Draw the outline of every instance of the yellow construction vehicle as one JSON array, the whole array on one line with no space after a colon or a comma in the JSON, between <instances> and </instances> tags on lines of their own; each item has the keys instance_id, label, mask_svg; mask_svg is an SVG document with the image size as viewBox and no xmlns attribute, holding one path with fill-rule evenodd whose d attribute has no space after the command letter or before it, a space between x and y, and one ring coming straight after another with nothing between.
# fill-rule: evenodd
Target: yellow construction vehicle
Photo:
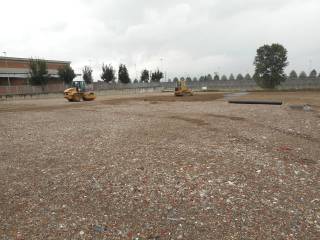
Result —
<instances>
[{"instance_id":1,"label":"yellow construction vehicle","mask_svg":"<svg viewBox=\"0 0 320 240\"><path fill-rule=\"evenodd\" d=\"M177 87L176 85L174 95L177 96L193 96L192 90L188 88L188 87L185 80L178 80L177 83Z\"/></svg>"},{"instance_id":2,"label":"yellow construction vehicle","mask_svg":"<svg viewBox=\"0 0 320 240\"><path fill-rule=\"evenodd\" d=\"M89 91L87 90L85 82L80 80L78 81L73 81L72 83L72 87L65 90L64 91L64 98L71 102L80 102L81 100L86 101L92 101L96 99L96 96L94 92L93 91Z\"/></svg>"}]
</instances>

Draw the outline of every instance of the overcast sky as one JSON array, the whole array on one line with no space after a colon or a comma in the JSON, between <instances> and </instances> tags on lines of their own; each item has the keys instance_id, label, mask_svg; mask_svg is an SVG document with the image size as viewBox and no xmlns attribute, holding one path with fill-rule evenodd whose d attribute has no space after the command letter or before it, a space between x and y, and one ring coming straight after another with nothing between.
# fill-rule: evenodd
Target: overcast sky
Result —
<instances>
[{"instance_id":1,"label":"overcast sky","mask_svg":"<svg viewBox=\"0 0 320 240\"><path fill-rule=\"evenodd\" d=\"M7 56L18 57L38 57L48 59L67 60L72 61L73 68L79 73L84 65L92 65L95 78L99 77L102 63L111 64L117 67L120 62L127 65L130 71L131 79L135 78L137 68L138 76L143 68L153 70L157 68L166 72L170 78L177 76L197 76L204 74L217 72L225 74L253 72L253 62L256 50L262 44L281 43L287 48L290 64L287 71L292 69L309 71L314 67L319 73L320 67L320 0L314 0L53 0L11 0L1 2L0 27L1 31L0 42L0 52L7 51Z\"/></svg>"}]
</instances>

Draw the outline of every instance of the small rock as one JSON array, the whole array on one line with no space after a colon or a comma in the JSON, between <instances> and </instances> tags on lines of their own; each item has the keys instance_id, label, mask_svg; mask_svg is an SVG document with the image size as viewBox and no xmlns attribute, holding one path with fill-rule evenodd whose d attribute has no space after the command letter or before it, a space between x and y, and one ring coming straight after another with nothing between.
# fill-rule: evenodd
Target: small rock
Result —
<instances>
[{"instance_id":1,"label":"small rock","mask_svg":"<svg viewBox=\"0 0 320 240\"><path fill-rule=\"evenodd\" d=\"M19 232L18 231L16 238L18 240L24 240L24 239L21 233Z\"/></svg>"},{"instance_id":2,"label":"small rock","mask_svg":"<svg viewBox=\"0 0 320 240\"><path fill-rule=\"evenodd\" d=\"M231 186L234 186L236 184L230 181L228 181L227 184Z\"/></svg>"},{"instance_id":3,"label":"small rock","mask_svg":"<svg viewBox=\"0 0 320 240\"><path fill-rule=\"evenodd\" d=\"M201 190L199 194L201 198L203 198L207 196L207 191L203 190L202 191Z\"/></svg>"},{"instance_id":4,"label":"small rock","mask_svg":"<svg viewBox=\"0 0 320 240\"><path fill-rule=\"evenodd\" d=\"M93 227L95 231L101 233L106 231L106 227L104 226L95 225L94 227Z\"/></svg>"},{"instance_id":5,"label":"small rock","mask_svg":"<svg viewBox=\"0 0 320 240\"><path fill-rule=\"evenodd\" d=\"M65 228L65 225L63 224L59 224L59 228L61 229Z\"/></svg>"},{"instance_id":6,"label":"small rock","mask_svg":"<svg viewBox=\"0 0 320 240\"><path fill-rule=\"evenodd\" d=\"M311 111L312 109L310 105L306 104L305 106L304 104L303 110L306 111Z\"/></svg>"}]
</instances>

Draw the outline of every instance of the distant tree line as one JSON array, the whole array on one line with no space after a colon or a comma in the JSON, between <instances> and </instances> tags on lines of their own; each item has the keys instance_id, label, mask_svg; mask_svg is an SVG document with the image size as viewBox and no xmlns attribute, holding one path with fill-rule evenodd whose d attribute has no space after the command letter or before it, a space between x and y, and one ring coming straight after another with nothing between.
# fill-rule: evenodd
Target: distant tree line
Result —
<instances>
[{"instance_id":1,"label":"distant tree line","mask_svg":"<svg viewBox=\"0 0 320 240\"><path fill-rule=\"evenodd\" d=\"M318 75L316 70L314 68L309 74L308 76L307 73L305 71L301 71L299 75L296 74L298 73L294 70L291 71L288 78L291 79L299 79L297 78L301 79L314 78L318 78L316 77L320 78L320 74Z\"/></svg>"},{"instance_id":2,"label":"distant tree line","mask_svg":"<svg viewBox=\"0 0 320 240\"><path fill-rule=\"evenodd\" d=\"M134 83L139 83L139 82L143 83L156 82L160 82L162 78L163 80L164 74L158 69L153 72L147 69L145 69L141 72L139 80L135 79L132 81L129 75L126 65L122 64L120 64L118 72L118 77L117 79L116 76L116 72L114 68L110 64L108 65L103 65L102 67L102 71L101 78L104 82L111 83L115 83L118 78L118 83L122 83L125 84L133 82Z\"/></svg>"},{"instance_id":3,"label":"distant tree line","mask_svg":"<svg viewBox=\"0 0 320 240\"><path fill-rule=\"evenodd\" d=\"M251 81L249 80L254 80L254 75L253 77L248 73L244 75L240 74L234 75L235 74L225 75L226 74L221 75L215 74L212 78L212 75L210 74L198 77L174 77L173 79L169 78L167 82L176 82L179 80L185 80L188 82L195 82L216 81L235 81L246 80ZM315 69L308 74L307 75L305 71L303 71L298 75L295 70L292 70L288 76L284 76L289 79L297 79L320 78L320 73L319 75Z\"/></svg>"},{"instance_id":4,"label":"distant tree line","mask_svg":"<svg viewBox=\"0 0 320 240\"><path fill-rule=\"evenodd\" d=\"M196 82L215 81L224 81L231 80L229 81L242 80L252 80L252 78L250 74L248 72L244 77L242 74L238 74L236 77L232 74L231 73L228 77L225 75L224 74L220 76L220 75L216 73L212 78L212 75L210 74L198 77L175 77L172 79L168 79L169 82L176 82L179 80L184 80L187 82Z\"/></svg>"},{"instance_id":5,"label":"distant tree line","mask_svg":"<svg viewBox=\"0 0 320 240\"><path fill-rule=\"evenodd\" d=\"M248 73L244 75L240 74L235 75L231 74L228 76L224 74L220 75L217 73L204 75L199 77L193 77L187 76L175 77L172 79L168 79L168 82L176 82L179 80L184 80L188 82L223 81L231 81L252 80L256 81L258 85L264 88L273 88L287 80L315 78L320 78L320 74L314 69L308 74L304 71L300 72L298 76L296 71L292 70L288 77L283 70L288 66L287 55L287 51L281 44L273 44L271 45L265 45L257 49L257 54L254 61L255 69L254 75L252 76ZM152 71L145 69L141 71L139 80L137 79L131 80L126 65L120 64L117 71L111 64L106 65L102 64L102 72L100 76L103 81L109 83L116 83L116 82L125 84L132 83L142 83L159 82L164 78L164 74L159 69ZM29 75L30 75L29 80L30 84L44 87L52 77L48 72L46 61L41 59L30 59L29 66L30 70ZM63 80L65 84L71 84L76 75L70 65L66 65L58 69L58 74L61 80ZM82 70L82 76L84 81L88 84L93 83L92 68L89 66L84 66Z\"/></svg>"}]
</instances>

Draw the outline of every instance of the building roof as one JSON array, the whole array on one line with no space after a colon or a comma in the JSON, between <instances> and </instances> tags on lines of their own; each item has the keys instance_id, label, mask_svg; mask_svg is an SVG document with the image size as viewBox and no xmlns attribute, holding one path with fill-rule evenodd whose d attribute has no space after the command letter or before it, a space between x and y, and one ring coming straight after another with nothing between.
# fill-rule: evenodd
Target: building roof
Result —
<instances>
[{"instance_id":1,"label":"building roof","mask_svg":"<svg viewBox=\"0 0 320 240\"><path fill-rule=\"evenodd\" d=\"M33 58L24 58L8 57L0 56L0 61L11 61L26 62L31 61L29 60ZM43 59L48 63L52 63L65 64L69 64L72 62L70 61L53 60L47 60Z\"/></svg>"}]
</instances>

